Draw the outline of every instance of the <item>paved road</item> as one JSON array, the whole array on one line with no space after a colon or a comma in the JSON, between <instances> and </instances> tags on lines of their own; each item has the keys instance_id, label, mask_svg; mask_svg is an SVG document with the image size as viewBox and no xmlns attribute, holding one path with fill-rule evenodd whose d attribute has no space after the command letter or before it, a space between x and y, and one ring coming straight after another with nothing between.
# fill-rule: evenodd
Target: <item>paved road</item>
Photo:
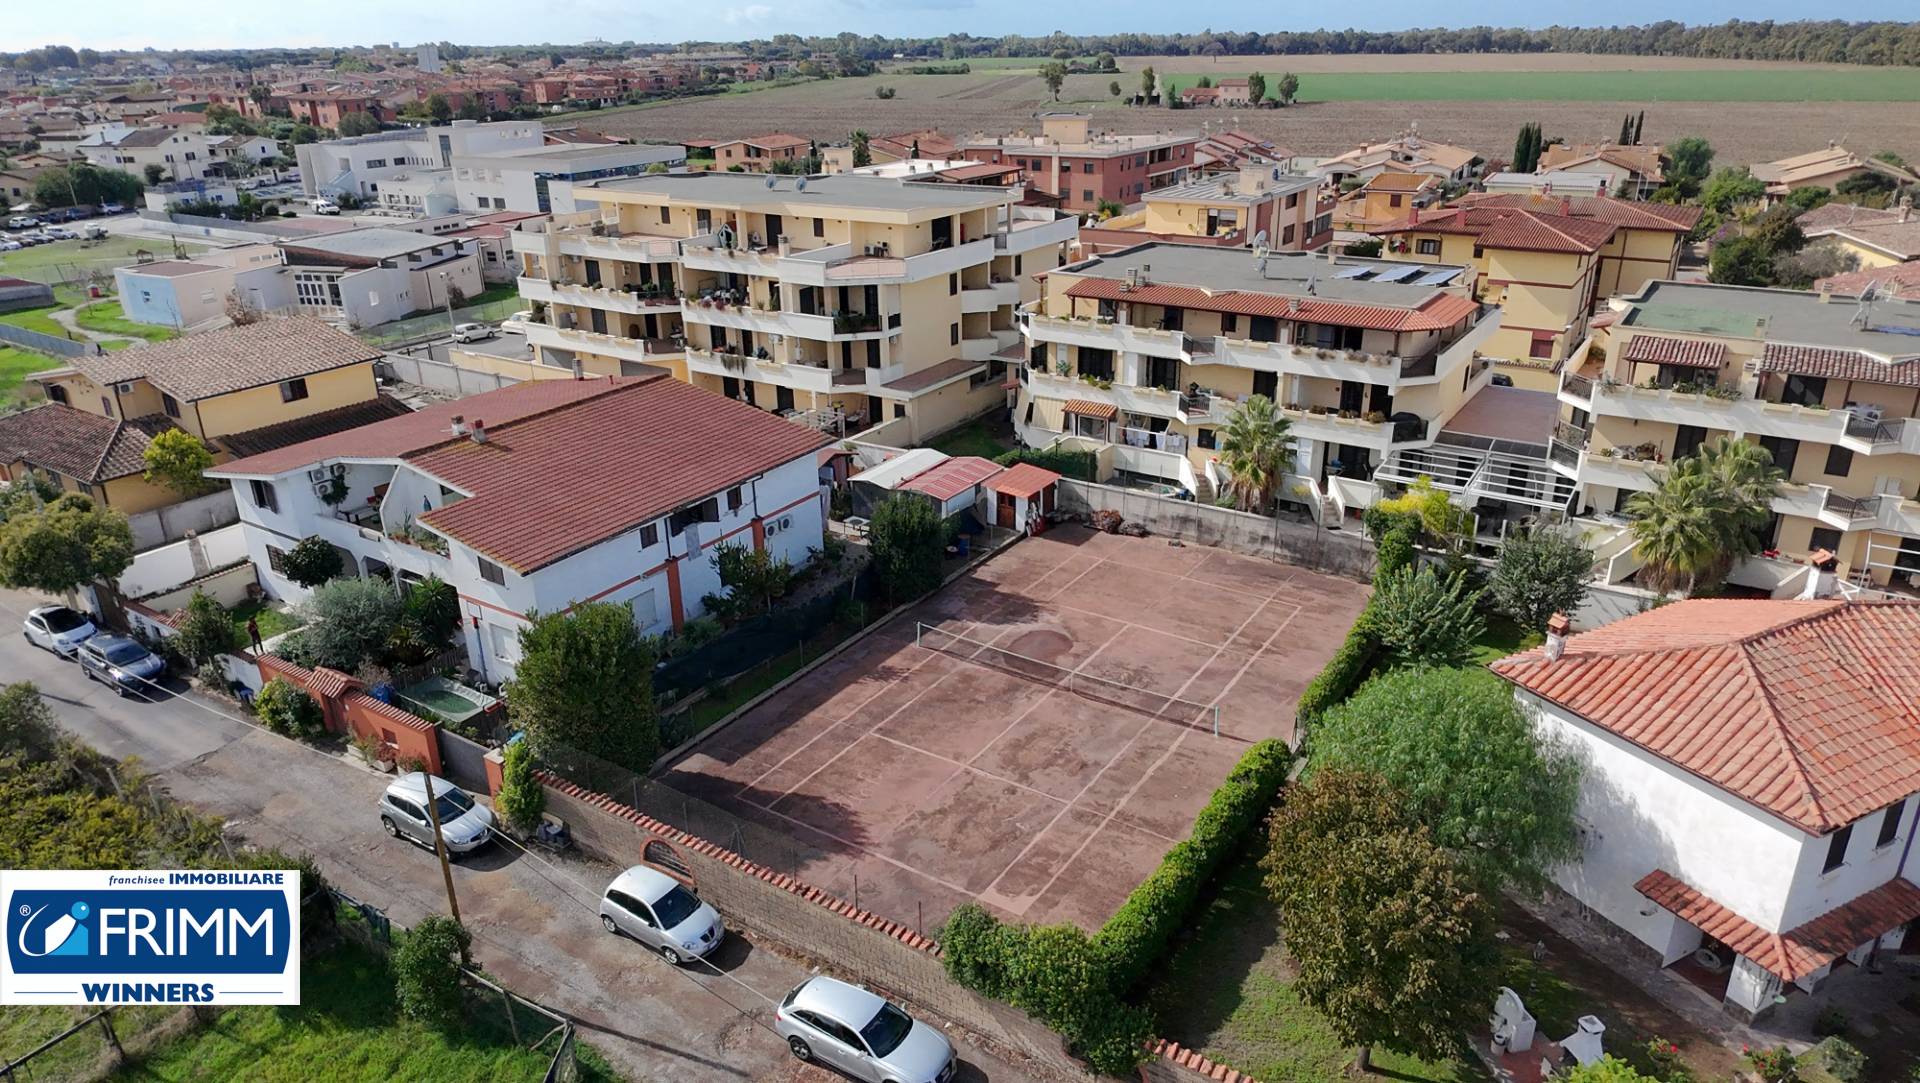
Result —
<instances>
[{"instance_id":1,"label":"paved road","mask_svg":"<svg viewBox=\"0 0 1920 1083\"><path fill-rule=\"evenodd\" d=\"M672 968L630 941L606 935L597 924L597 898L614 870L579 858L555 862L501 845L462 860L453 871L463 919L474 934L477 960L516 991L572 1016L586 1037L635 1081L830 1081L839 1077L794 1062L770 1027L772 1003L806 974L801 965L736 934L716 954L716 969ZM178 688L152 702L119 699L101 685L86 681L75 665L11 638L0 651L0 682L33 680L65 726L95 747L118 757L137 756L178 799L226 819L231 829L249 842L314 853L339 889L385 909L403 925L446 910L444 888L433 853L386 837L372 810L388 779L354 762L269 734ZM961 1079L1018 1080L1023 1074L976 1051L963 1049L968 1066ZM37 598L0 590L0 632L11 635Z\"/></svg>"}]
</instances>

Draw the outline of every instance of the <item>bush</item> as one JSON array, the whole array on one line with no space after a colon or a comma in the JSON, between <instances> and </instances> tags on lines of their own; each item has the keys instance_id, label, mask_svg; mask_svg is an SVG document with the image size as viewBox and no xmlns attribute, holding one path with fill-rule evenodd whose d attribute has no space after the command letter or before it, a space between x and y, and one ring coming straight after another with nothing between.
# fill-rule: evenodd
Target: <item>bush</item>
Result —
<instances>
[{"instance_id":1,"label":"bush","mask_svg":"<svg viewBox=\"0 0 1920 1083\"><path fill-rule=\"evenodd\" d=\"M1098 471L1098 462L1096 453L1055 448L1049 449L1022 448L1004 453L996 457L994 461L1000 466L1010 466L1022 463L1030 463L1060 474L1064 477L1090 482L1095 481Z\"/></svg>"},{"instance_id":2,"label":"bush","mask_svg":"<svg viewBox=\"0 0 1920 1083\"><path fill-rule=\"evenodd\" d=\"M1443 578L1432 568L1407 566L1380 577L1363 619L1371 635L1394 656L1395 663L1460 667L1472 659L1476 641L1486 628L1478 610L1480 591L1470 589L1465 573L1454 573Z\"/></svg>"},{"instance_id":3,"label":"bush","mask_svg":"<svg viewBox=\"0 0 1920 1083\"><path fill-rule=\"evenodd\" d=\"M216 656L229 650L232 645L233 631L227 612L210 596L197 588L190 598L178 625L178 635L170 638L185 659L197 668L214 661Z\"/></svg>"},{"instance_id":4,"label":"bush","mask_svg":"<svg viewBox=\"0 0 1920 1083\"><path fill-rule=\"evenodd\" d=\"M1353 626L1340 647L1302 693L1296 708L1296 729L1304 728L1333 706L1345 700L1368 677L1379 647L1364 617Z\"/></svg>"},{"instance_id":5,"label":"bush","mask_svg":"<svg viewBox=\"0 0 1920 1083\"><path fill-rule=\"evenodd\" d=\"M459 1022L462 997L461 968L470 962L471 935L459 922L447 917L431 916L424 919L403 937L393 957L396 996L402 1012L411 1018L441 1029L450 1029Z\"/></svg>"},{"instance_id":6,"label":"bush","mask_svg":"<svg viewBox=\"0 0 1920 1083\"><path fill-rule=\"evenodd\" d=\"M1818 1013L1812 1025L1812 1033L1817 1037L1823 1038L1836 1035L1844 1035L1849 1031L1850 1021L1843 1009L1829 1004Z\"/></svg>"},{"instance_id":7,"label":"bush","mask_svg":"<svg viewBox=\"0 0 1920 1083\"><path fill-rule=\"evenodd\" d=\"M1859 1048L1835 1034L1826 1037L1813 1048L1810 1055L1825 1067L1826 1072L1842 1083L1856 1083L1865 1073L1867 1058ZM1814 1033L1820 1033L1817 1021Z\"/></svg>"},{"instance_id":8,"label":"bush","mask_svg":"<svg viewBox=\"0 0 1920 1083\"><path fill-rule=\"evenodd\" d=\"M321 729L323 723L321 708L306 692L280 677L276 677L266 683L254 701L254 709L262 724L274 733L297 738L311 736Z\"/></svg>"},{"instance_id":9,"label":"bush","mask_svg":"<svg viewBox=\"0 0 1920 1083\"><path fill-rule=\"evenodd\" d=\"M286 577L302 587L313 588L340 576L343 570L343 562L338 550L330 543L316 535L301 540L289 550L283 559L283 566Z\"/></svg>"},{"instance_id":10,"label":"bush","mask_svg":"<svg viewBox=\"0 0 1920 1083\"><path fill-rule=\"evenodd\" d=\"M1664 1083L1694 1083L1694 1073L1681 1056L1677 1044L1657 1036L1646 1043L1645 1050L1648 1061L1656 1068L1655 1076Z\"/></svg>"},{"instance_id":11,"label":"bush","mask_svg":"<svg viewBox=\"0 0 1920 1083\"><path fill-rule=\"evenodd\" d=\"M898 604L935 589L940 584L945 542L945 526L937 508L930 501L914 495L893 494L874 509L868 531L873 561L889 599Z\"/></svg>"},{"instance_id":12,"label":"bush","mask_svg":"<svg viewBox=\"0 0 1920 1083\"><path fill-rule=\"evenodd\" d=\"M496 796L496 807L511 829L522 834L529 834L539 824L546 802L544 788L534 774L534 759L525 739L507 744L503 757L503 786Z\"/></svg>"},{"instance_id":13,"label":"bush","mask_svg":"<svg viewBox=\"0 0 1920 1083\"><path fill-rule=\"evenodd\" d=\"M970 902L957 907L950 915L938 934L942 950L942 961L948 975L959 984L988 996L1003 999L1008 997L1010 959L1023 928L1005 924L979 904Z\"/></svg>"},{"instance_id":14,"label":"bush","mask_svg":"<svg viewBox=\"0 0 1920 1083\"><path fill-rule=\"evenodd\" d=\"M301 660L302 666L326 666L350 674L365 660L385 658L388 643L403 614L402 601L389 583L377 578L341 578L321 584L301 606L308 623L301 633L301 648L309 660Z\"/></svg>"}]
</instances>

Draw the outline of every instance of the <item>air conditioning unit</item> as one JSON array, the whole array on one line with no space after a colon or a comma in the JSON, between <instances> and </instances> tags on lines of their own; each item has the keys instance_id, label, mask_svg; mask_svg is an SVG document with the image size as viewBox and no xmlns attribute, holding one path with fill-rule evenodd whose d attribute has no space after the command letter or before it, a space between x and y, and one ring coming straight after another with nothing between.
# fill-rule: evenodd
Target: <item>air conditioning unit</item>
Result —
<instances>
[{"instance_id":1,"label":"air conditioning unit","mask_svg":"<svg viewBox=\"0 0 1920 1083\"><path fill-rule=\"evenodd\" d=\"M335 463L329 465L329 471L332 477L343 477L347 472L347 468L346 464L340 463Z\"/></svg>"},{"instance_id":2,"label":"air conditioning unit","mask_svg":"<svg viewBox=\"0 0 1920 1083\"><path fill-rule=\"evenodd\" d=\"M133 392L135 386L130 382L122 382L115 385L115 390L122 394L129 394Z\"/></svg>"},{"instance_id":3,"label":"air conditioning unit","mask_svg":"<svg viewBox=\"0 0 1920 1083\"><path fill-rule=\"evenodd\" d=\"M319 468L315 468L307 471L307 475L310 481L317 483L325 480L326 474L324 470Z\"/></svg>"},{"instance_id":4,"label":"air conditioning unit","mask_svg":"<svg viewBox=\"0 0 1920 1083\"><path fill-rule=\"evenodd\" d=\"M784 516L779 521L778 526L783 530L792 528L792 520L791 516Z\"/></svg>"}]
</instances>

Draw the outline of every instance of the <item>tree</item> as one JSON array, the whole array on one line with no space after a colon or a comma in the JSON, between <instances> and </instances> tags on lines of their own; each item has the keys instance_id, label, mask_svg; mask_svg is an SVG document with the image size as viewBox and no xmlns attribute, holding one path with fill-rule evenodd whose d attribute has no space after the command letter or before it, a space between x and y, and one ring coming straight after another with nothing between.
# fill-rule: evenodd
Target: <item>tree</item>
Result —
<instances>
[{"instance_id":1,"label":"tree","mask_svg":"<svg viewBox=\"0 0 1920 1083\"><path fill-rule=\"evenodd\" d=\"M460 969L470 964L471 935L461 923L449 917L433 915L423 919L404 935L393 954L393 969L396 998L403 1014L439 1029L450 1030L460 1022L463 984Z\"/></svg>"},{"instance_id":2,"label":"tree","mask_svg":"<svg viewBox=\"0 0 1920 1083\"><path fill-rule=\"evenodd\" d=\"M103 169L84 162L75 162L64 165L45 168L35 176L33 200L47 207L59 207L110 202L130 203L138 199L143 188L141 180L133 174L114 169Z\"/></svg>"},{"instance_id":3,"label":"tree","mask_svg":"<svg viewBox=\"0 0 1920 1083\"><path fill-rule=\"evenodd\" d=\"M1256 393L1236 407L1230 416L1220 441L1220 461L1227 474L1229 490L1240 510L1266 512L1284 475L1292 468L1294 451L1289 422L1277 409L1270 398Z\"/></svg>"},{"instance_id":4,"label":"tree","mask_svg":"<svg viewBox=\"0 0 1920 1083\"><path fill-rule=\"evenodd\" d=\"M496 808L512 830L522 835L530 834L539 825L546 801L544 788L535 774L535 760L526 740L509 742L503 755L502 786L495 799Z\"/></svg>"},{"instance_id":5,"label":"tree","mask_svg":"<svg viewBox=\"0 0 1920 1083\"><path fill-rule=\"evenodd\" d=\"M1257 70L1247 77L1249 101L1256 104L1265 99L1267 90L1265 77Z\"/></svg>"},{"instance_id":6,"label":"tree","mask_svg":"<svg viewBox=\"0 0 1920 1083\"><path fill-rule=\"evenodd\" d=\"M1118 98L1124 92L1118 80L1110 81L1108 91L1110 96Z\"/></svg>"},{"instance_id":7,"label":"tree","mask_svg":"<svg viewBox=\"0 0 1920 1083\"><path fill-rule=\"evenodd\" d=\"M263 108L272 96L272 90L268 84L256 83L249 86L247 90L248 97L258 106Z\"/></svg>"},{"instance_id":8,"label":"tree","mask_svg":"<svg viewBox=\"0 0 1920 1083\"><path fill-rule=\"evenodd\" d=\"M1053 101L1058 102L1060 91L1067 73L1066 65L1057 61L1053 61L1041 67L1040 75L1052 96Z\"/></svg>"},{"instance_id":9,"label":"tree","mask_svg":"<svg viewBox=\"0 0 1920 1083\"><path fill-rule=\"evenodd\" d=\"M1153 66L1147 66L1142 69L1140 76L1141 95L1143 99L1151 99L1156 93L1156 74Z\"/></svg>"},{"instance_id":10,"label":"tree","mask_svg":"<svg viewBox=\"0 0 1920 1083\"><path fill-rule=\"evenodd\" d=\"M1496 606L1527 630L1538 633L1555 612L1573 613L1585 599L1595 560L1594 555L1577 537L1563 528L1536 526L1510 534L1501 546L1498 561L1489 584L1489 593Z\"/></svg>"},{"instance_id":11,"label":"tree","mask_svg":"<svg viewBox=\"0 0 1920 1083\"><path fill-rule=\"evenodd\" d=\"M872 165L870 139L867 132L863 130L855 130L851 135L852 160L854 167L859 168Z\"/></svg>"},{"instance_id":12,"label":"tree","mask_svg":"<svg viewBox=\"0 0 1920 1083\"><path fill-rule=\"evenodd\" d=\"M157 163L148 163L144 166L143 173L147 186L157 185L166 179L167 173L164 167Z\"/></svg>"},{"instance_id":13,"label":"tree","mask_svg":"<svg viewBox=\"0 0 1920 1083\"><path fill-rule=\"evenodd\" d=\"M1862 201L1863 197L1870 197L1893 191L1897 185L1894 179L1882 173L1864 171L1842 179L1834 185L1834 191L1837 196L1852 197L1854 202Z\"/></svg>"},{"instance_id":14,"label":"tree","mask_svg":"<svg viewBox=\"0 0 1920 1083\"><path fill-rule=\"evenodd\" d=\"M1807 239L1795 221L1798 212L1789 206L1783 205L1772 208L1755 220L1738 236L1715 245L1709 260L1709 279L1715 283L1760 286L1775 284L1777 261L1801 250Z\"/></svg>"},{"instance_id":15,"label":"tree","mask_svg":"<svg viewBox=\"0 0 1920 1083\"><path fill-rule=\"evenodd\" d=\"M561 613L529 614L531 625L520 632L522 656L508 690L510 718L524 730L534 755L546 761L568 750L577 750L643 774L651 769L659 748L659 731L651 681L655 659L651 643L638 631L631 608L625 603L591 602Z\"/></svg>"},{"instance_id":16,"label":"tree","mask_svg":"<svg viewBox=\"0 0 1920 1083\"><path fill-rule=\"evenodd\" d=\"M1196 81L1195 86L1199 88L1211 88L1213 84L1210 77L1203 75Z\"/></svg>"},{"instance_id":17,"label":"tree","mask_svg":"<svg viewBox=\"0 0 1920 1083\"><path fill-rule=\"evenodd\" d=\"M1784 205L1801 212L1814 209L1827 203L1832 199L1832 193L1829 189L1819 186L1802 186L1791 189L1783 201Z\"/></svg>"},{"instance_id":18,"label":"tree","mask_svg":"<svg viewBox=\"0 0 1920 1083\"><path fill-rule=\"evenodd\" d=\"M1375 592L1365 612L1369 630L1399 665L1459 666L1469 663L1475 651L1475 642L1484 631L1484 622L1477 610L1481 592L1471 588L1465 570L1444 577L1431 566L1419 567L1411 564L1377 578Z\"/></svg>"},{"instance_id":19,"label":"tree","mask_svg":"<svg viewBox=\"0 0 1920 1083\"><path fill-rule=\"evenodd\" d=\"M341 117L338 126L338 133L344 137L355 137L374 133L381 130L381 124L375 116L366 112L349 112Z\"/></svg>"},{"instance_id":20,"label":"tree","mask_svg":"<svg viewBox=\"0 0 1920 1083\"><path fill-rule=\"evenodd\" d=\"M323 727L323 715L320 707L307 692L277 675L264 685L254 702L254 712L268 730L281 735L298 738L317 734Z\"/></svg>"},{"instance_id":21,"label":"tree","mask_svg":"<svg viewBox=\"0 0 1920 1083\"><path fill-rule=\"evenodd\" d=\"M1669 164L1665 172L1667 183L1675 185L1687 196L1696 193L1709 174L1714 152L1707 140L1697 136L1687 136L1667 145L1666 154Z\"/></svg>"},{"instance_id":22,"label":"tree","mask_svg":"<svg viewBox=\"0 0 1920 1083\"><path fill-rule=\"evenodd\" d=\"M1485 1005L1493 993L1499 959L1490 902L1425 828L1404 821L1405 798L1379 775L1342 769L1319 769L1275 811L1268 852L1263 860L1266 887L1277 904L1284 939L1299 968L1292 990L1324 1016L1341 1043L1357 1047L1355 1068L1366 1072L1374 1044L1427 1059L1446 1058L1458 1049L1459 1036L1485 1024Z\"/></svg>"},{"instance_id":23,"label":"tree","mask_svg":"<svg viewBox=\"0 0 1920 1083\"><path fill-rule=\"evenodd\" d=\"M1114 54L1108 51L1102 51L1096 55L1095 69L1099 72L1112 72L1118 70Z\"/></svg>"},{"instance_id":24,"label":"tree","mask_svg":"<svg viewBox=\"0 0 1920 1083\"><path fill-rule=\"evenodd\" d=\"M1836 247L1811 245L1796 252L1776 255L1773 265L1773 279L1778 286L1800 290L1810 289L1821 279L1858 270L1861 263L1857 255Z\"/></svg>"},{"instance_id":25,"label":"tree","mask_svg":"<svg viewBox=\"0 0 1920 1083\"><path fill-rule=\"evenodd\" d=\"M450 584L436 576L430 576L413 584L403 603L403 620L415 629L424 643L435 652L450 644L461 623L458 593Z\"/></svg>"},{"instance_id":26,"label":"tree","mask_svg":"<svg viewBox=\"0 0 1920 1083\"><path fill-rule=\"evenodd\" d=\"M1514 172L1530 173L1535 171L1543 147L1541 125L1537 122L1528 122L1521 127L1515 143L1512 168Z\"/></svg>"},{"instance_id":27,"label":"tree","mask_svg":"<svg viewBox=\"0 0 1920 1083\"><path fill-rule=\"evenodd\" d=\"M1674 462L1653 490L1633 493L1626 505L1647 584L1657 589L1683 588L1688 594L1704 583L1715 583L1739 560L1758 551L1781 475L1767 450L1756 443L1729 437L1703 447L1698 453Z\"/></svg>"},{"instance_id":28,"label":"tree","mask_svg":"<svg viewBox=\"0 0 1920 1083\"><path fill-rule=\"evenodd\" d=\"M314 588L340 576L343 571L343 562L339 552L331 543L316 535L304 538L288 550L283 560L283 573L287 578L303 587Z\"/></svg>"},{"instance_id":29,"label":"tree","mask_svg":"<svg viewBox=\"0 0 1920 1083\"><path fill-rule=\"evenodd\" d=\"M1715 171L1701 188L1700 199L1702 206L1724 215L1740 204L1760 201L1765 196L1765 184L1756 178L1743 166L1727 166Z\"/></svg>"},{"instance_id":30,"label":"tree","mask_svg":"<svg viewBox=\"0 0 1920 1083\"><path fill-rule=\"evenodd\" d=\"M1296 99L1299 88L1299 80L1291 71L1283 74L1278 83L1278 95L1281 102L1285 105L1291 105Z\"/></svg>"},{"instance_id":31,"label":"tree","mask_svg":"<svg viewBox=\"0 0 1920 1083\"><path fill-rule=\"evenodd\" d=\"M384 657L387 641L401 617L401 600L386 580L371 578L336 578L320 584L301 606L308 623L295 636L296 647L289 651L301 665L326 667L351 673L364 662Z\"/></svg>"},{"instance_id":32,"label":"tree","mask_svg":"<svg viewBox=\"0 0 1920 1083\"><path fill-rule=\"evenodd\" d=\"M890 600L899 603L933 590L940 583L945 544L944 524L935 506L926 499L903 493L895 493L879 504L871 516L868 535L873 560Z\"/></svg>"},{"instance_id":33,"label":"tree","mask_svg":"<svg viewBox=\"0 0 1920 1083\"><path fill-rule=\"evenodd\" d=\"M169 428L152 437L142 455L145 468L143 479L150 484L162 485L176 492L183 500L207 492L210 486L203 473L214 465L214 457L201 440L183 429Z\"/></svg>"},{"instance_id":34,"label":"tree","mask_svg":"<svg viewBox=\"0 0 1920 1083\"><path fill-rule=\"evenodd\" d=\"M715 551L716 570L722 585L728 589L735 612L749 612L771 608L775 600L784 596L793 581L795 573L791 563L776 556L769 549L753 549L741 544L723 544Z\"/></svg>"},{"instance_id":35,"label":"tree","mask_svg":"<svg viewBox=\"0 0 1920 1083\"><path fill-rule=\"evenodd\" d=\"M115 509L95 505L91 497L78 493L64 493L50 502L25 508L10 504L4 524L0 524L0 586L68 594L89 583L117 578L131 564L134 551L132 533L126 517Z\"/></svg>"},{"instance_id":36,"label":"tree","mask_svg":"<svg viewBox=\"0 0 1920 1083\"><path fill-rule=\"evenodd\" d=\"M173 637L172 644L196 669L233 648L234 632L228 613L211 596L196 588L190 597L177 626L178 634Z\"/></svg>"},{"instance_id":37,"label":"tree","mask_svg":"<svg viewBox=\"0 0 1920 1083\"><path fill-rule=\"evenodd\" d=\"M896 94L895 88L885 85L875 86L874 96L880 100L890 100L894 98Z\"/></svg>"},{"instance_id":38,"label":"tree","mask_svg":"<svg viewBox=\"0 0 1920 1083\"><path fill-rule=\"evenodd\" d=\"M1348 243L1343 250L1346 255L1371 258L1380 256L1383 249L1383 241L1379 238L1370 238Z\"/></svg>"},{"instance_id":39,"label":"tree","mask_svg":"<svg viewBox=\"0 0 1920 1083\"><path fill-rule=\"evenodd\" d=\"M1632 145L1633 127L1633 114L1628 114L1624 116L1620 132L1616 142L1623 146Z\"/></svg>"},{"instance_id":40,"label":"tree","mask_svg":"<svg viewBox=\"0 0 1920 1083\"><path fill-rule=\"evenodd\" d=\"M1504 681L1481 668L1455 669L1409 668L1378 675L1321 717L1312 730L1313 771L1340 768L1377 772L1399 793L1406 818L1423 826L1489 889L1510 884L1533 890L1545 884L1550 868L1577 855L1576 807L1580 790L1580 762L1564 748L1540 736Z\"/></svg>"}]
</instances>

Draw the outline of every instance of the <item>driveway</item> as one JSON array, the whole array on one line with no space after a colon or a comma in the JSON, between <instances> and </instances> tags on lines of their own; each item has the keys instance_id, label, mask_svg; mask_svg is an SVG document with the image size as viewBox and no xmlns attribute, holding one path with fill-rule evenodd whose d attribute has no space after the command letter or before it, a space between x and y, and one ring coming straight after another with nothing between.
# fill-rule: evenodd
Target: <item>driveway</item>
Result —
<instances>
[{"instance_id":1,"label":"driveway","mask_svg":"<svg viewBox=\"0 0 1920 1083\"><path fill-rule=\"evenodd\" d=\"M499 844L455 864L454 885L478 962L513 990L567 1014L630 1080L826 1082L840 1077L796 1063L770 1028L773 1003L807 974L801 965L736 934L716 954L714 967L671 968L635 943L603 933L596 921L598 894L615 870L578 858L556 862ZM179 688L153 702L123 700L81 676L78 667L16 640L0 657L0 682L31 680L38 685L65 727L95 747L118 757L137 756L179 800L221 817L247 842L313 853L338 889L387 911L403 925L446 910L445 891L433 853L386 837L373 810L387 780L357 763L268 733ZM1017 1080L1024 1074L975 1050L962 1048L966 1079ZM9 634L39 600L18 592L0 591L0 620Z\"/></svg>"}]
</instances>

